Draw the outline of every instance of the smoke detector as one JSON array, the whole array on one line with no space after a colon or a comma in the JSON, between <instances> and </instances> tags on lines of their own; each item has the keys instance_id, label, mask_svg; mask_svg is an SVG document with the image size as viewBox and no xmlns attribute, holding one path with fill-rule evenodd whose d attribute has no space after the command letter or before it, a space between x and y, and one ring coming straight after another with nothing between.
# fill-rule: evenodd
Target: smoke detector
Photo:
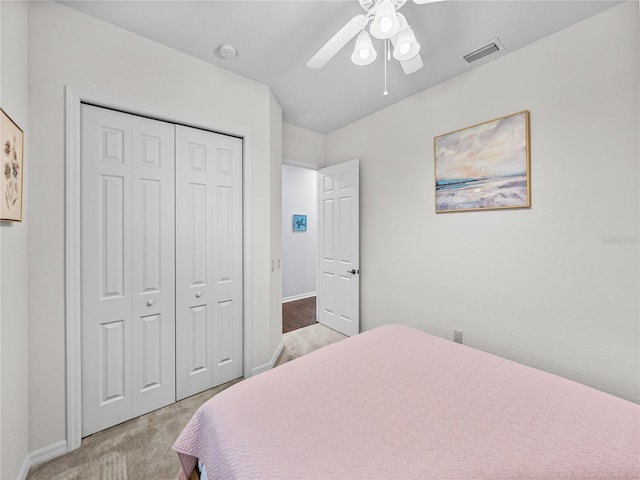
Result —
<instances>
[{"instance_id":1,"label":"smoke detector","mask_svg":"<svg viewBox=\"0 0 640 480\"><path fill-rule=\"evenodd\" d=\"M237 54L237 50L233 45L224 43L220 45L215 51L216 55L224 59L232 59L236 58Z\"/></svg>"}]
</instances>

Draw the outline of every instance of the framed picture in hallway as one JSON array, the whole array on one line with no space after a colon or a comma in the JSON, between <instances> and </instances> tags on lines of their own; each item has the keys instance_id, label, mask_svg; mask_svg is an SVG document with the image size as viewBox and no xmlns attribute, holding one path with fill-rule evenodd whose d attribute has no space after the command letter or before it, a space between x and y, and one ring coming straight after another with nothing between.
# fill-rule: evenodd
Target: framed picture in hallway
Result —
<instances>
[{"instance_id":1,"label":"framed picture in hallway","mask_svg":"<svg viewBox=\"0 0 640 480\"><path fill-rule=\"evenodd\" d=\"M307 215L301 215L295 214L297 215L293 215L293 231L298 231L303 232L307 231Z\"/></svg>"},{"instance_id":2,"label":"framed picture in hallway","mask_svg":"<svg viewBox=\"0 0 640 480\"><path fill-rule=\"evenodd\" d=\"M0 108L0 135L2 146L2 159L1 164L2 172L2 176L0 180L0 220L4 220L22 222L22 202L23 198L22 194L23 184L23 132L11 118Z\"/></svg>"},{"instance_id":3,"label":"framed picture in hallway","mask_svg":"<svg viewBox=\"0 0 640 480\"><path fill-rule=\"evenodd\" d=\"M434 142L435 176L435 197L436 213L457 211L486 210L530 207L530 155L529 132L529 111L523 111L435 137Z\"/></svg>"}]
</instances>

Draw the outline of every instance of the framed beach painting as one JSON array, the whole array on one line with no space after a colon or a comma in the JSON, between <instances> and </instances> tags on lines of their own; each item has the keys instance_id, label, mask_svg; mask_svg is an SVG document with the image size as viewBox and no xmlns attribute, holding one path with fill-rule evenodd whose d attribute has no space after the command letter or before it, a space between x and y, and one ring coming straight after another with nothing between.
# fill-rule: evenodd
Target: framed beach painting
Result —
<instances>
[{"instance_id":1,"label":"framed beach painting","mask_svg":"<svg viewBox=\"0 0 640 480\"><path fill-rule=\"evenodd\" d=\"M523 111L435 137L434 142L435 176L435 197L436 213L463 211L502 209L513 208L529 208L531 203L529 126L529 111Z\"/></svg>"},{"instance_id":2,"label":"framed beach painting","mask_svg":"<svg viewBox=\"0 0 640 480\"><path fill-rule=\"evenodd\" d=\"M23 164L23 132L4 111L0 108L0 135L2 146L2 158L1 162L2 176L0 179L0 220L18 221L22 221L22 212Z\"/></svg>"}]
</instances>

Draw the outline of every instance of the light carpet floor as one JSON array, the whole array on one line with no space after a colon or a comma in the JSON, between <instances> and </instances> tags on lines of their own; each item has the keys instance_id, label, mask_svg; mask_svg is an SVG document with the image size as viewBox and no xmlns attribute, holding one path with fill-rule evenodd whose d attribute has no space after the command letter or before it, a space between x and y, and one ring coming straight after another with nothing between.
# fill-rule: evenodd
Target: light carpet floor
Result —
<instances>
[{"instance_id":1,"label":"light carpet floor","mask_svg":"<svg viewBox=\"0 0 640 480\"><path fill-rule=\"evenodd\" d=\"M284 334L283 337L284 348L277 361L276 366L304 355L325 346L346 338L344 335L318 323Z\"/></svg>"},{"instance_id":2,"label":"light carpet floor","mask_svg":"<svg viewBox=\"0 0 640 480\"><path fill-rule=\"evenodd\" d=\"M145 415L84 438L79 448L61 457L33 467L28 475L27 480L174 480L178 478L179 466L177 455L172 449L173 443L198 407L215 395L241 380L239 379L211 389ZM283 335L284 349L275 365L279 365L346 337L320 324L315 324Z\"/></svg>"}]
</instances>

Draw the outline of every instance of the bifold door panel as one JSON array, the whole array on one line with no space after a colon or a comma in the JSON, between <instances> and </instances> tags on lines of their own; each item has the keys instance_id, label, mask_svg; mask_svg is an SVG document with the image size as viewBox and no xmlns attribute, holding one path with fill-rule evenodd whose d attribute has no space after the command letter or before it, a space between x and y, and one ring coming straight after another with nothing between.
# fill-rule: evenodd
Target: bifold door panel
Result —
<instances>
[{"instance_id":1,"label":"bifold door panel","mask_svg":"<svg viewBox=\"0 0 640 480\"><path fill-rule=\"evenodd\" d=\"M133 297L132 352L133 418L175 401L175 287L174 192L174 143L173 124L138 117L134 117L132 136L132 203L131 207L132 225L132 273L131 280Z\"/></svg>"}]
</instances>

